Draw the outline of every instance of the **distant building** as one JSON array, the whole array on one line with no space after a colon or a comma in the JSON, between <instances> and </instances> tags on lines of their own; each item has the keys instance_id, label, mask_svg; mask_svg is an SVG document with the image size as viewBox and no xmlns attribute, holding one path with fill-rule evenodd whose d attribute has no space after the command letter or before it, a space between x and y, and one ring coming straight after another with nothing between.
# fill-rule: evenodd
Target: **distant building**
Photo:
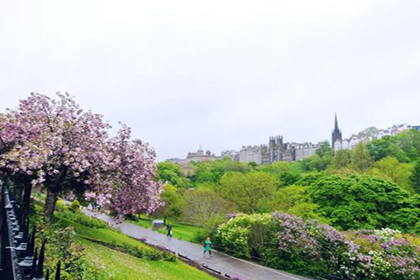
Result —
<instances>
[{"instance_id":1,"label":"distant building","mask_svg":"<svg viewBox=\"0 0 420 280\"><path fill-rule=\"evenodd\" d=\"M213 154L212 154L210 150L208 150L205 152L203 151L201 147L200 148L200 149L195 152L189 152L186 159L188 162L192 161L199 162L206 161L210 160L210 161L218 159L220 157L217 157Z\"/></svg>"},{"instance_id":2,"label":"distant building","mask_svg":"<svg viewBox=\"0 0 420 280\"><path fill-rule=\"evenodd\" d=\"M386 129L382 129L370 128L359 133L351 135L349 138L345 139L335 138L338 134L337 133L337 129L340 133L341 138L341 131L338 130L338 125L336 119L336 126L332 134L332 139L335 140L332 145L335 151L339 150L348 149L352 149L358 144L362 142L367 142L376 139L380 139L386 136L393 136L399 133L408 129L416 129L415 126L405 125L407 124L394 125Z\"/></svg>"},{"instance_id":3,"label":"distant building","mask_svg":"<svg viewBox=\"0 0 420 280\"><path fill-rule=\"evenodd\" d=\"M419 131L420 131L420 125L418 126L412 126L412 129Z\"/></svg>"},{"instance_id":4,"label":"distant building","mask_svg":"<svg viewBox=\"0 0 420 280\"><path fill-rule=\"evenodd\" d=\"M318 146L317 144L308 143L283 143L283 136L276 136L274 137L269 137L268 145L244 146L242 148L239 152L239 161L244 163L253 162L260 164L270 164L277 161L295 161L303 159L315 154L315 152Z\"/></svg>"},{"instance_id":5,"label":"distant building","mask_svg":"<svg viewBox=\"0 0 420 280\"><path fill-rule=\"evenodd\" d=\"M233 160L235 161L239 161L239 152L235 150L225 150L221 152L221 156L222 158L225 157L229 157Z\"/></svg>"}]
</instances>

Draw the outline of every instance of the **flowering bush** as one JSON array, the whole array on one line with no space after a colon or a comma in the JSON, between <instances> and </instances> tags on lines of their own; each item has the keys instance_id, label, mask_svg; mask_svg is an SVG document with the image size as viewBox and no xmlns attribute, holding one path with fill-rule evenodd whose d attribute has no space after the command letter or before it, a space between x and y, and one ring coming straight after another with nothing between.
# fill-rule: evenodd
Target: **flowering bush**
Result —
<instances>
[{"instance_id":1,"label":"flowering bush","mask_svg":"<svg viewBox=\"0 0 420 280\"><path fill-rule=\"evenodd\" d=\"M271 267L292 271L297 273L330 278L337 277L348 279L420 279L419 238L411 235L402 234L400 231L391 229L371 230L365 230L353 232L340 232L332 227L310 219L304 220L296 216L279 212L271 214L256 214L250 215L240 214L230 219L218 228L215 238L215 242L227 251L239 256L252 257Z\"/></svg>"},{"instance_id":2,"label":"flowering bush","mask_svg":"<svg viewBox=\"0 0 420 280\"><path fill-rule=\"evenodd\" d=\"M420 260L419 258L420 248L408 240L416 237L407 235L403 235L400 231L387 228L379 230L363 230L347 233L350 250L346 253L348 257L347 262L341 269L347 277L354 279L370 278L381 279L420 279Z\"/></svg>"},{"instance_id":3,"label":"flowering bush","mask_svg":"<svg viewBox=\"0 0 420 280\"><path fill-rule=\"evenodd\" d=\"M259 234L262 238L265 234L261 234L261 230L268 227L272 218L270 214L258 214L250 215L240 214L234 218L232 218L227 222L219 227L215 236L215 243L219 246L225 249L234 255L241 257L251 257L251 251L258 251L259 249L257 243L264 243L260 240L257 240L256 235Z\"/></svg>"}]
</instances>

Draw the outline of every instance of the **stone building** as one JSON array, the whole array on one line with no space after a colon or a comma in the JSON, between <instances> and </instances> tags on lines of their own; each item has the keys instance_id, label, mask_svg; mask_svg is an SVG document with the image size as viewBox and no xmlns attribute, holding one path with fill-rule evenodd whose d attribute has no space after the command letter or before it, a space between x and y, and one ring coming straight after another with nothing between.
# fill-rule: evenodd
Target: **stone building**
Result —
<instances>
[{"instance_id":1,"label":"stone building","mask_svg":"<svg viewBox=\"0 0 420 280\"><path fill-rule=\"evenodd\" d=\"M210 150L208 150L205 152L201 147L195 152L189 152L187 155L187 159L186 157L187 162L193 161L198 162L209 160L215 160L219 158L220 157L217 157L213 154L212 154Z\"/></svg>"},{"instance_id":2,"label":"stone building","mask_svg":"<svg viewBox=\"0 0 420 280\"><path fill-rule=\"evenodd\" d=\"M269 137L268 145L250 146L243 146L239 153L239 161L246 163L249 162L254 162L258 164L269 164L273 162L280 161L295 161L303 159L315 154L318 145L310 143L293 143L283 142L283 136L277 136L273 137Z\"/></svg>"},{"instance_id":3,"label":"stone building","mask_svg":"<svg viewBox=\"0 0 420 280\"><path fill-rule=\"evenodd\" d=\"M235 150L225 150L221 152L221 158L225 157L229 157L233 160L235 161L239 161L239 152Z\"/></svg>"}]
</instances>

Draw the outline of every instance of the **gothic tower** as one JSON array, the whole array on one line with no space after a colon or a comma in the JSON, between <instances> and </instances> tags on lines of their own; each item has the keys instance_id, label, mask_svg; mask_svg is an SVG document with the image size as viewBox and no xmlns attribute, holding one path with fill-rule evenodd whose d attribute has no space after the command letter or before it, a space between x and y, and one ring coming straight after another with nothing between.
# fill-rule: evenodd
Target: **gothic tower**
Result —
<instances>
[{"instance_id":1,"label":"gothic tower","mask_svg":"<svg viewBox=\"0 0 420 280\"><path fill-rule=\"evenodd\" d=\"M336 140L342 141L342 133L338 126L337 116L335 113L335 121L334 130L332 132L332 148L334 149L335 142L338 141Z\"/></svg>"}]
</instances>

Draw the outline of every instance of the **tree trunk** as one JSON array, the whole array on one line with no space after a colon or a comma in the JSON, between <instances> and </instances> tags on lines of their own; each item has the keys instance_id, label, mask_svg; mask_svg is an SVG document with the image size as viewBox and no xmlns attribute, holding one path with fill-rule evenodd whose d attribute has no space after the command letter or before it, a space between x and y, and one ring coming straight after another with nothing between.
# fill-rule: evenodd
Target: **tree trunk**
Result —
<instances>
[{"instance_id":1,"label":"tree trunk","mask_svg":"<svg viewBox=\"0 0 420 280\"><path fill-rule=\"evenodd\" d=\"M44 209L45 217L47 221L52 221L56 203L58 195L58 192L54 192L49 189L47 189L47 195Z\"/></svg>"},{"instance_id":2,"label":"tree trunk","mask_svg":"<svg viewBox=\"0 0 420 280\"><path fill-rule=\"evenodd\" d=\"M22 213L23 215L27 215L29 214L30 204L31 197L32 185L29 183L28 183L25 188L25 191L23 199L22 209Z\"/></svg>"}]
</instances>

